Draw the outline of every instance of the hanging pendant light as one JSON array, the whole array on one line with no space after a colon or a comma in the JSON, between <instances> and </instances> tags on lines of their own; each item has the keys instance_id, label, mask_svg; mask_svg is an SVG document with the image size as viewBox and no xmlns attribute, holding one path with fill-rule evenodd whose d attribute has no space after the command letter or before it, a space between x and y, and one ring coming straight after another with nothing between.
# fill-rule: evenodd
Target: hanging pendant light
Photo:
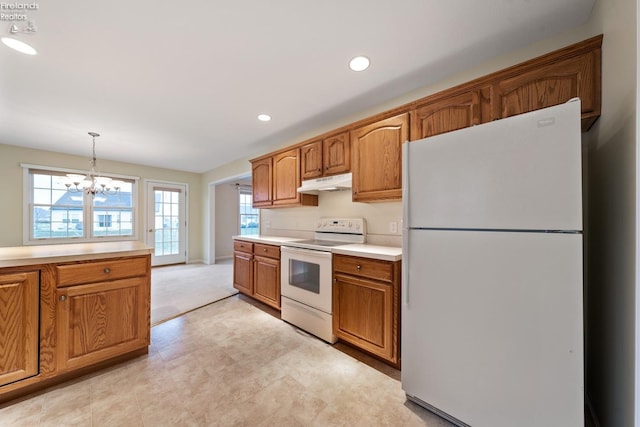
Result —
<instances>
[{"instance_id":1,"label":"hanging pendant light","mask_svg":"<svg viewBox=\"0 0 640 427\"><path fill-rule=\"evenodd\" d=\"M96 194L105 195L114 194L118 193L124 182L118 180L114 180L108 177L98 176L96 173L96 165L97 161L95 151L95 138L101 135L95 132L87 132L92 138L93 147L90 172L85 176L78 174L68 174L60 180L66 187L68 191L74 193L79 192L83 192L94 197Z\"/></svg>"}]
</instances>

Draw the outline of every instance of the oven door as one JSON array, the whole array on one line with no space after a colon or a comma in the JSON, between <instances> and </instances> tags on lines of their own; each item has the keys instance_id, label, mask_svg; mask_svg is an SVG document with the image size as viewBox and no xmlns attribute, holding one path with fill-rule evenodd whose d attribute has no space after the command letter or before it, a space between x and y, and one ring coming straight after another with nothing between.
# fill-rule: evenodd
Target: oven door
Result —
<instances>
[{"instance_id":1,"label":"oven door","mask_svg":"<svg viewBox=\"0 0 640 427\"><path fill-rule=\"evenodd\" d=\"M331 281L332 267L332 254L329 252L281 246L281 295L315 308L328 314L332 314L332 300L331 295L332 285Z\"/></svg>"}]
</instances>

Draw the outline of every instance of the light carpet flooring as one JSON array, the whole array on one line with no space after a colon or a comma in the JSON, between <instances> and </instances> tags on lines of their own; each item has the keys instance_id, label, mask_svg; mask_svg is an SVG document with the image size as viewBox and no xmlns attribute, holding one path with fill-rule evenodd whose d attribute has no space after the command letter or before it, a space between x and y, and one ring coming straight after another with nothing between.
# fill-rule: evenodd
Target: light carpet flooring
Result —
<instances>
[{"instance_id":1,"label":"light carpet flooring","mask_svg":"<svg viewBox=\"0 0 640 427\"><path fill-rule=\"evenodd\" d=\"M281 321L277 313L241 294L206 306L153 327L149 354L64 384L0 409L0 424L6 426L187 426L451 426L447 422L406 400L399 379L399 372L343 345L332 346Z\"/></svg>"},{"instance_id":2,"label":"light carpet flooring","mask_svg":"<svg viewBox=\"0 0 640 427\"><path fill-rule=\"evenodd\" d=\"M151 325L157 324L197 308L238 293L233 286L233 260L229 259L212 265L200 264L186 264L158 267L152 268L151 277Z\"/></svg>"}]
</instances>

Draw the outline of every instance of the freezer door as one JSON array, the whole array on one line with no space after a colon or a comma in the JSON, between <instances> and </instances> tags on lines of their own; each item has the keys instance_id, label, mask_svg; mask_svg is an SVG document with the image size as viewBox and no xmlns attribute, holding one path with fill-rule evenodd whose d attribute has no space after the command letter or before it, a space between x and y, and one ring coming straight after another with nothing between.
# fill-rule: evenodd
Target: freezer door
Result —
<instances>
[{"instance_id":1,"label":"freezer door","mask_svg":"<svg viewBox=\"0 0 640 427\"><path fill-rule=\"evenodd\" d=\"M583 426L583 350L582 235L564 234L411 230L408 237L409 252L403 256L403 263L409 263L407 295L402 308L402 386L406 393L473 427Z\"/></svg>"},{"instance_id":2,"label":"freezer door","mask_svg":"<svg viewBox=\"0 0 640 427\"><path fill-rule=\"evenodd\" d=\"M405 213L404 227L409 228L528 229L537 230L582 230L582 203L580 107L579 100L565 104L472 127L405 144L403 173Z\"/></svg>"}]
</instances>

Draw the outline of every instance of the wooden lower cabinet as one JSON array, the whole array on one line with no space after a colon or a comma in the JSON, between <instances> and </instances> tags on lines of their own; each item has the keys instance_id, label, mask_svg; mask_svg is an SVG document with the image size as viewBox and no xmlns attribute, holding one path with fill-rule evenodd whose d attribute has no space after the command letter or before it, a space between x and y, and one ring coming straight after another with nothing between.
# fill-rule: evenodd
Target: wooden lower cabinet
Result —
<instances>
[{"instance_id":1,"label":"wooden lower cabinet","mask_svg":"<svg viewBox=\"0 0 640 427\"><path fill-rule=\"evenodd\" d=\"M60 371L87 366L148 345L148 332L149 325L146 313L147 296L149 292L149 283L146 277L135 277L133 278L66 287L57 290L58 303L57 330L57 366Z\"/></svg>"},{"instance_id":2,"label":"wooden lower cabinet","mask_svg":"<svg viewBox=\"0 0 640 427\"><path fill-rule=\"evenodd\" d=\"M378 357L396 367L400 366L399 341L399 306L400 262L393 262L341 255L334 255L333 262L334 269L333 280L333 332L338 338Z\"/></svg>"},{"instance_id":3,"label":"wooden lower cabinet","mask_svg":"<svg viewBox=\"0 0 640 427\"><path fill-rule=\"evenodd\" d=\"M151 271L150 254L145 247L143 254L120 257L0 268L0 403L7 401L110 364L146 353L150 342L150 279Z\"/></svg>"},{"instance_id":4,"label":"wooden lower cabinet","mask_svg":"<svg viewBox=\"0 0 640 427\"><path fill-rule=\"evenodd\" d=\"M281 306L280 299L280 246L268 245L238 240L234 240L234 260L233 271L234 281L233 286L241 292L279 310Z\"/></svg>"},{"instance_id":5,"label":"wooden lower cabinet","mask_svg":"<svg viewBox=\"0 0 640 427\"><path fill-rule=\"evenodd\" d=\"M39 366L38 356L39 344L39 290L40 284L38 271L0 274L0 350L0 386L37 375Z\"/></svg>"},{"instance_id":6,"label":"wooden lower cabinet","mask_svg":"<svg viewBox=\"0 0 640 427\"><path fill-rule=\"evenodd\" d=\"M280 308L280 263L279 259L274 259L255 255L254 261L254 292L253 297L275 308Z\"/></svg>"}]
</instances>

